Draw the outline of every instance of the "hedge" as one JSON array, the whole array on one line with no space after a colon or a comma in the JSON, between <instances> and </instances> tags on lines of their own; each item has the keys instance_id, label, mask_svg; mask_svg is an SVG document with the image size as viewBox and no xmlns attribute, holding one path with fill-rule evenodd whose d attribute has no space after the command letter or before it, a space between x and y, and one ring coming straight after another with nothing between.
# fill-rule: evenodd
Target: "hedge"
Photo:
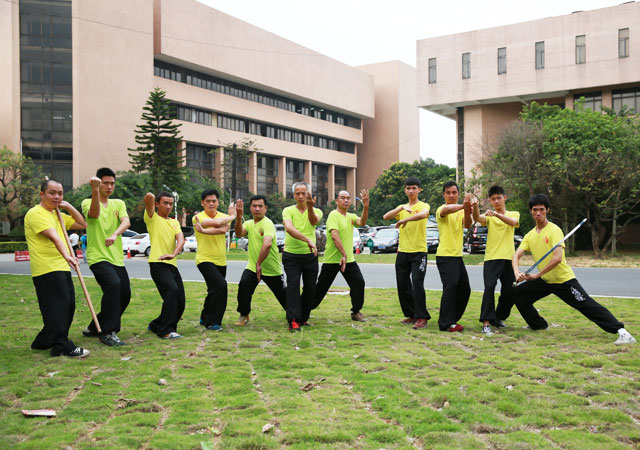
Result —
<instances>
[{"instance_id":1,"label":"hedge","mask_svg":"<svg viewBox=\"0 0 640 450\"><path fill-rule=\"evenodd\" d=\"M24 251L28 250L27 243L25 242L17 242L13 241L15 242L0 242L0 253L12 253L16 251Z\"/></svg>"}]
</instances>

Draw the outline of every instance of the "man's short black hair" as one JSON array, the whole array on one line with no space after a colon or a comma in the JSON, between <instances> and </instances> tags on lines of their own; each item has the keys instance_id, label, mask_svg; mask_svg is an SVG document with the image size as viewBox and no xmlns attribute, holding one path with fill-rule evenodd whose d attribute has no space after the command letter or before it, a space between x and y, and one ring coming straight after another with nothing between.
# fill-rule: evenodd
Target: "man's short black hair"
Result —
<instances>
[{"instance_id":1,"label":"man's short black hair","mask_svg":"<svg viewBox=\"0 0 640 450\"><path fill-rule=\"evenodd\" d=\"M529 199L528 206L529 210L532 210L533 207L539 205L543 205L548 210L550 207L550 201L548 196L544 194L535 194Z\"/></svg>"},{"instance_id":2,"label":"man's short black hair","mask_svg":"<svg viewBox=\"0 0 640 450\"><path fill-rule=\"evenodd\" d=\"M41 184L41 188L40 191L42 192L46 192L47 189L49 184L52 183L61 184L61 183L53 179L47 179Z\"/></svg>"},{"instance_id":3,"label":"man's short black hair","mask_svg":"<svg viewBox=\"0 0 640 450\"><path fill-rule=\"evenodd\" d=\"M405 187L408 186L416 186L419 188L421 188L421 184L420 180L416 177L415 176L411 176L407 178L405 182Z\"/></svg>"},{"instance_id":4,"label":"man's short black hair","mask_svg":"<svg viewBox=\"0 0 640 450\"><path fill-rule=\"evenodd\" d=\"M112 169L105 167L101 168L99 168L96 172L96 177L101 179L105 176L110 176L114 178L115 179L116 178L116 174L115 173Z\"/></svg>"},{"instance_id":5,"label":"man's short black hair","mask_svg":"<svg viewBox=\"0 0 640 450\"><path fill-rule=\"evenodd\" d=\"M249 201L249 205L251 206L252 202L255 201L263 200L265 207L269 206L268 205L268 202L266 197L263 195L259 195L259 194L251 197Z\"/></svg>"},{"instance_id":6,"label":"man's short black hair","mask_svg":"<svg viewBox=\"0 0 640 450\"><path fill-rule=\"evenodd\" d=\"M156 197L156 202L160 202L161 198L164 197L168 197L172 199L174 199L174 195L166 191L161 191Z\"/></svg>"},{"instance_id":7,"label":"man's short black hair","mask_svg":"<svg viewBox=\"0 0 640 450\"><path fill-rule=\"evenodd\" d=\"M491 186L488 191L488 197L490 197L497 194L500 195L506 195L503 187L502 187L498 185L493 185L495 186Z\"/></svg>"},{"instance_id":8,"label":"man's short black hair","mask_svg":"<svg viewBox=\"0 0 640 450\"><path fill-rule=\"evenodd\" d=\"M455 181L451 180L444 183L442 191L444 193L446 189L452 186L455 186L457 189L459 193L460 191L458 184Z\"/></svg>"},{"instance_id":9,"label":"man's short black hair","mask_svg":"<svg viewBox=\"0 0 640 450\"><path fill-rule=\"evenodd\" d=\"M220 199L219 192L215 189L206 189L208 190L204 190L201 195L201 200L203 200L208 196L215 195L218 200Z\"/></svg>"}]
</instances>

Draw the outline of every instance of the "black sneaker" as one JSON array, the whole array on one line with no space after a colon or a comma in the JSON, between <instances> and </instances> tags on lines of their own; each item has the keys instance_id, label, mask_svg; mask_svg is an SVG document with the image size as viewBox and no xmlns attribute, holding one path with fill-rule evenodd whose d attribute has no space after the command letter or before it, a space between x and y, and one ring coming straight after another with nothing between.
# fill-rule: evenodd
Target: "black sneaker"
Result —
<instances>
[{"instance_id":1,"label":"black sneaker","mask_svg":"<svg viewBox=\"0 0 640 450\"><path fill-rule=\"evenodd\" d=\"M89 328L87 328L82 331L82 335L86 337L95 337L99 336L98 332Z\"/></svg>"},{"instance_id":2,"label":"black sneaker","mask_svg":"<svg viewBox=\"0 0 640 450\"><path fill-rule=\"evenodd\" d=\"M505 324L505 322L501 320L497 320L493 322L491 322L491 325L495 326L497 328L505 328L509 327Z\"/></svg>"},{"instance_id":3,"label":"black sneaker","mask_svg":"<svg viewBox=\"0 0 640 450\"><path fill-rule=\"evenodd\" d=\"M89 355L90 351L86 349L80 347L76 347L75 349L69 352L65 353L62 354L65 356L75 358L83 358Z\"/></svg>"},{"instance_id":4,"label":"black sneaker","mask_svg":"<svg viewBox=\"0 0 640 450\"><path fill-rule=\"evenodd\" d=\"M127 344L119 339L115 332L111 332L111 333L99 336L100 341L104 344L111 347L118 346L122 346L127 345Z\"/></svg>"}]
</instances>

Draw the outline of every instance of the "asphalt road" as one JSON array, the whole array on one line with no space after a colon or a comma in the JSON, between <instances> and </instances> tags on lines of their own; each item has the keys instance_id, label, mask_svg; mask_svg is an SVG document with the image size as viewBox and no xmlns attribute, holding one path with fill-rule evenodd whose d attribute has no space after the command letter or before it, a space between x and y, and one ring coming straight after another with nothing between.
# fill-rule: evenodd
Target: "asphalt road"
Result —
<instances>
[{"instance_id":1,"label":"asphalt road","mask_svg":"<svg viewBox=\"0 0 640 450\"><path fill-rule=\"evenodd\" d=\"M599 268L573 268L577 278L589 294L593 296L640 297L640 268L621 269ZM387 264L359 264L368 288L396 288L394 266ZM124 259L130 278L150 279L147 259L141 256L130 259ZM29 262L15 262L6 255L1 255L0 262L0 274L30 274ZM202 277L193 260L180 260L178 264L184 281L192 281L203 282ZM430 256L425 283L425 289L441 291L442 287L435 263L435 257ZM482 266L467 266L472 290L483 291ZM233 283L237 283L247 262L242 261L228 261L227 280ZM334 282L335 286L343 287L347 286L343 278L339 275ZM93 276L86 264L82 264L82 272L85 277Z\"/></svg>"}]
</instances>

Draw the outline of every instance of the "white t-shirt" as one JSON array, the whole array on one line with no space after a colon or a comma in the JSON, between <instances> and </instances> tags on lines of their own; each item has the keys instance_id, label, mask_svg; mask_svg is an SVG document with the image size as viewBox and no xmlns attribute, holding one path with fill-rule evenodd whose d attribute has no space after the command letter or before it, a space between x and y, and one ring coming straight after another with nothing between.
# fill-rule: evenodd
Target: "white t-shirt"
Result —
<instances>
[{"instance_id":1,"label":"white t-shirt","mask_svg":"<svg viewBox=\"0 0 640 450\"><path fill-rule=\"evenodd\" d=\"M79 241L79 237L76 233L72 233L69 237L72 247L77 245Z\"/></svg>"}]
</instances>

